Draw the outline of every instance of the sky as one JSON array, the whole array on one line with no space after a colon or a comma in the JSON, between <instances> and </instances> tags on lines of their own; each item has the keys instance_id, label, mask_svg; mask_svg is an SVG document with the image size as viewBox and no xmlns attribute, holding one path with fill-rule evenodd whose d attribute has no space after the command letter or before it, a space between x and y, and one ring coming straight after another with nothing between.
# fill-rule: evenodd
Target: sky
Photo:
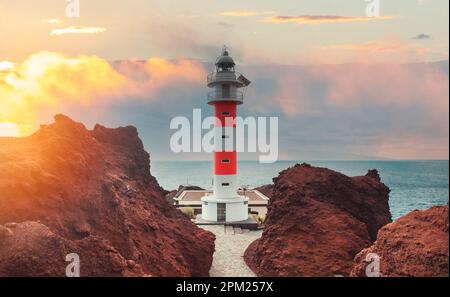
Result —
<instances>
[{"instance_id":1,"label":"sky","mask_svg":"<svg viewBox=\"0 0 450 297\"><path fill-rule=\"evenodd\" d=\"M39 128L39 124L51 122L54 114L63 112L91 128L97 122L108 126L133 125L137 127L147 149L156 160L186 160L209 159L209 155L200 153L176 154L170 150L170 121L176 116L192 117L192 108L201 108L204 115L211 115L212 110L206 103L206 74L213 70L213 63L225 43L241 71L252 81L239 112L244 116L278 116L280 159L299 160L382 159L449 159L449 119L448 52L449 2L444 0L379 0L379 14L367 14L369 2L362 0L317 0L311 1L289 0L241 0L143 1L80 0L79 17L68 17L67 7L78 1L50 0L0 0L0 136L26 136Z\"/></svg>"}]
</instances>

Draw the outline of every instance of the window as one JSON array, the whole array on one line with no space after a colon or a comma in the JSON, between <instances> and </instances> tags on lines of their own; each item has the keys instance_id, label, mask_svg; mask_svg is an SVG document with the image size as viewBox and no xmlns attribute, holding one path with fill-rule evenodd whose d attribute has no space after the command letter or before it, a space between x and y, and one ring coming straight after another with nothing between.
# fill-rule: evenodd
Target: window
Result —
<instances>
[{"instance_id":1,"label":"window","mask_svg":"<svg viewBox=\"0 0 450 297\"><path fill-rule=\"evenodd\" d=\"M222 186L230 186L230 183L222 183Z\"/></svg>"},{"instance_id":2,"label":"window","mask_svg":"<svg viewBox=\"0 0 450 297\"><path fill-rule=\"evenodd\" d=\"M222 112L220 113L224 116L229 116L230 114L230 112Z\"/></svg>"},{"instance_id":3,"label":"window","mask_svg":"<svg viewBox=\"0 0 450 297\"><path fill-rule=\"evenodd\" d=\"M205 206L208 205L208 202L203 202L203 203Z\"/></svg>"},{"instance_id":4,"label":"window","mask_svg":"<svg viewBox=\"0 0 450 297\"><path fill-rule=\"evenodd\" d=\"M222 135L222 139L225 139L229 138L229 135Z\"/></svg>"},{"instance_id":5,"label":"window","mask_svg":"<svg viewBox=\"0 0 450 297\"><path fill-rule=\"evenodd\" d=\"M248 201L244 201L244 205L247 205L248 203Z\"/></svg>"},{"instance_id":6,"label":"window","mask_svg":"<svg viewBox=\"0 0 450 297\"><path fill-rule=\"evenodd\" d=\"M230 163L230 160L228 159L223 159L222 158L221 163L226 163L226 164Z\"/></svg>"}]
</instances>

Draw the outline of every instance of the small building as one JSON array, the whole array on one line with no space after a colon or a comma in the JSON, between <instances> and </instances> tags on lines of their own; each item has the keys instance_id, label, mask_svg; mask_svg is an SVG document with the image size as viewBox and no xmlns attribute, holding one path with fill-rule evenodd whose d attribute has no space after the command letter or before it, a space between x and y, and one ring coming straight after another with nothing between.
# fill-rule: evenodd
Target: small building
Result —
<instances>
[{"instance_id":1,"label":"small building","mask_svg":"<svg viewBox=\"0 0 450 297\"><path fill-rule=\"evenodd\" d=\"M193 208L196 215L202 213L202 198L207 197L213 195L213 190L184 190L179 196L174 198L176 204L178 208L187 207ZM238 190L237 194L242 197L244 197L247 199L248 213L257 214L261 216L265 216L267 212L267 206L269 198L257 190ZM224 210L218 210L217 213L225 213L221 217L219 214L217 222L225 222L226 209Z\"/></svg>"}]
</instances>

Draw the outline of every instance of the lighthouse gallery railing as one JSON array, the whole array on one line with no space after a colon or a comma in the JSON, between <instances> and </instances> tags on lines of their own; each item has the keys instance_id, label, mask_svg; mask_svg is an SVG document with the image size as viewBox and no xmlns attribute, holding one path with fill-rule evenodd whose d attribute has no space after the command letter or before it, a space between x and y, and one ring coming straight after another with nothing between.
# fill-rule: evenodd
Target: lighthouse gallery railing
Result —
<instances>
[{"instance_id":1,"label":"lighthouse gallery railing","mask_svg":"<svg viewBox=\"0 0 450 297\"><path fill-rule=\"evenodd\" d=\"M227 94L224 94L220 91L215 91L209 92L207 96L208 100L208 102L220 100L222 100L224 101L228 99L232 101L238 101L242 103L244 99L244 94L242 91L238 90L234 91L232 91Z\"/></svg>"}]
</instances>

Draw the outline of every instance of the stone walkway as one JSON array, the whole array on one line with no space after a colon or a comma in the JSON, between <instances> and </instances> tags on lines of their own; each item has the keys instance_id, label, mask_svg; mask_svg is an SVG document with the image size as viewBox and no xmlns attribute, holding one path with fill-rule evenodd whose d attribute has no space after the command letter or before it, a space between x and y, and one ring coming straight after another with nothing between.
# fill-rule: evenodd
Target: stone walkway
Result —
<instances>
[{"instance_id":1,"label":"stone walkway","mask_svg":"<svg viewBox=\"0 0 450 297\"><path fill-rule=\"evenodd\" d=\"M213 256L213 261L210 273L210 277L255 277L255 275L246 264L243 258L244 252L251 242L261 237L262 233L262 230L256 231L242 230L239 228L235 228L235 232L233 232L233 228L229 227L225 230L223 226L205 225L200 227L213 233L216 235L215 248L215 252Z\"/></svg>"}]
</instances>

